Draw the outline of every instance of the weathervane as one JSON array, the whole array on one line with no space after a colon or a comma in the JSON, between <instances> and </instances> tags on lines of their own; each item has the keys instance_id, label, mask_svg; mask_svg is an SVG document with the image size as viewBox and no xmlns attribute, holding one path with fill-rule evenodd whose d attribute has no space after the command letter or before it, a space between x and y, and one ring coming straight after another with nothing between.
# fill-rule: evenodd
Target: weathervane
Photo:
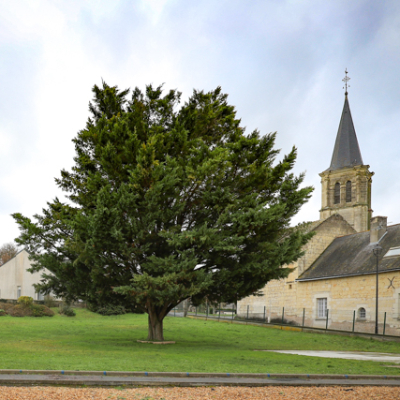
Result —
<instances>
[{"instance_id":1,"label":"weathervane","mask_svg":"<svg viewBox=\"0 0 400 400\"><path fill-rule=\"evenodd\" d=\"M348 72L346 67L345 74L346 74L344 78L343 77L342 81L345 82L345 87L342 88L345 89L345 95L349 94L348 93L348 90L347 90L350 85L348 85L348 82L351 78L347 76Z\"/></svg>"}]
</instances>

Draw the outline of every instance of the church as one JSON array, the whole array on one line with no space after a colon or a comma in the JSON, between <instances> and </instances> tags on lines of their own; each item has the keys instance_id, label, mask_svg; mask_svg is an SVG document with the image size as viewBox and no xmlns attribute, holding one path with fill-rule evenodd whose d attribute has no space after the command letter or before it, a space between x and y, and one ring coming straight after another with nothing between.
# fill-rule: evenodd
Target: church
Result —
<instances>
[{"instance_id":1,"label":"church","mask_svg":"<svg viewBox=\"0 0 400 400\"><path fill-rule=\"evenodd\" d=\"M371 199L372 175L369 165L364 164L351 115L346 84L345 99L330 166L321 173L322 197L319 220L311 223L309 229L315 232L314 237L304 246L304 254L295 264L284 266L293 269L286 279L270 281L261 292L259 296L250 296L238 302L238 316L291 323L313 327L373 333L377 331L381 334L400 335L400 224L387 227L387 217L379 216L372 216ZM346 74L345 83L349 79Z\"/></svg>"}]
</instances>

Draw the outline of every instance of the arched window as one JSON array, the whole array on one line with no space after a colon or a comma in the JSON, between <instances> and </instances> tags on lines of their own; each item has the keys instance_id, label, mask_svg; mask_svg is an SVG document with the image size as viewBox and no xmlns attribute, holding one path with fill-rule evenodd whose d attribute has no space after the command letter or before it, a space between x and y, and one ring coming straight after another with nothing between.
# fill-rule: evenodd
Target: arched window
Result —
<instances>
[{"instance_id":1,"label":"arched window","mask_svg":"<svg viewBox=\"0 0 400 400\"><path fill-rule=\"evenodd\" d=\"M338 181L335 185L334 190L334 204L339 204L340 202L340 184Z\"/></svg>"},{"instance_id":2,"label":"arched window","mask_svg":"<svg viewBox=\"0 0 400 400\"><path fill-rule=\"evenodd\" d=\"M352 189L352 185L351 181L347 181L346 184L346 202L351 202L352 200L352 192L351 194Z\"/></svg>"},{"instance_id":3,"label":"arched window","mask_svg":"<svg viewBox=\"0 0 400 400\"><path fill-rule=\"evenodd\" d=\"M361 319L366 319L366 312L365 308L362 307L358 309L358 318Z\"/></svg>"}]
</instances>

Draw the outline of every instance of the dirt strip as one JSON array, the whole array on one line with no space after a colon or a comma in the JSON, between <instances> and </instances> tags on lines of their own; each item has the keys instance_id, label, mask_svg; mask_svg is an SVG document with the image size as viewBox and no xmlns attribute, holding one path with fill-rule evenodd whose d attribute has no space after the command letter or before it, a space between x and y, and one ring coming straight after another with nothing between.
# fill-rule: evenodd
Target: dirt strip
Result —
<instances>
[{"instance_id":1,"label":"dirt strip","mask_svg":"<svg viewBox=\"0 0 400 400\"><path fill-rule=\"evenodd\" d=\"M0 388L0 400L104 400L190 400L259 400L264 399L273 400L277 399L284 400L317 400L321 399L350 400L373 400L377 399L384 400L400 400L400 387L289 387L282 386L278 387L258 387L254 388L240 387L210 387L188 388L131 388L127 389L121 388L108 389L104 388L78 388L56 387L4 387Z\"/></svg>"}]
</instances>

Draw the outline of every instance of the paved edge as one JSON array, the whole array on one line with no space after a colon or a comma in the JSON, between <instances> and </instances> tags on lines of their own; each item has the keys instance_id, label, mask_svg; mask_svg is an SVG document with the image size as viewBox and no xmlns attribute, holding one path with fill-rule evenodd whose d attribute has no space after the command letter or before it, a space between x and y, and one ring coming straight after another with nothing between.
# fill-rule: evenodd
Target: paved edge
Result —
<instances>
[{"instance_id":1,"label":"paved edge","mask_svg":"<svg viewBox=\"0 0 400 400\"><path fill-rule=\"evenodd\" d=\"M135 371L90 371L68 370L29 370L7 369L0 369L0 378L4 375L32 375L61 376L65 375L86 376L107 376L132 377L187 378L240 378L263 379L268 379L272 378L279 379L333 379L338 380L353 379L371 379L400 380L400 375L365 375L329 374L290 374L268 373L211 373L189 372L157 372Z\"/></svg>"},{"instance_id":2,"label":"paved edge","mask_svg":"<svg viewBox=\"0 0 400 400\"><path fill-rule=\"evenodd\" d=\"M0 370L0 386L24 386L29 385L54 386L132 386L179 386L184 387L207 386L245 386L249 387L272 386L396 386L400 387L400 376L392 375L385 376L375 375L337 375L307 374L263 374L235 373L231 374L213 373L188 373L166 372L143 372L121 371L94 371L16 370Z\"/></svg>"},{"instance_id":3,"label":"paved edge","mask_svg":"<svg viewBox=\"0 0 400 400\"><path fill-rule=\"evenodd\" d=\"M357 379L348 379L344 380L332 379L251 379L245 378L241 379L233 378L224 379L208 378L168 378L152 377L146 378L140 377L117 377L99 376L95 377L91 376L48 376L27 375L23 376L15 376L14 379L2 376L4 379L0 379L0 386L70 386L75 387L79 386L92 387L109 387L113 386L126 387L158 386L169 387L192 387L217 386L254 387L277 386L383 386L400 387L400 380L365 379L361 380Z\"/></svg>"}]
</instances>

